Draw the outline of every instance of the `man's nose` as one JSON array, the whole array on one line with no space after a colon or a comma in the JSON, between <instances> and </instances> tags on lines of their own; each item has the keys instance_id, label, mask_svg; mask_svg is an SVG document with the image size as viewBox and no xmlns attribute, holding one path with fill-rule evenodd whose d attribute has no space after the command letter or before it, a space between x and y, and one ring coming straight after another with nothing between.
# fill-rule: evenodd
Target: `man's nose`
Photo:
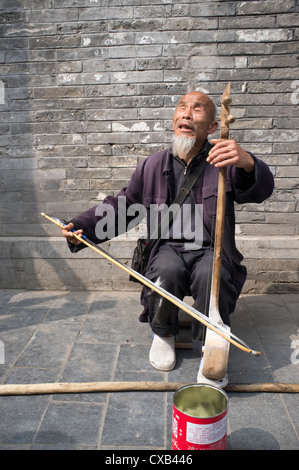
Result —
<instances>
[{"instance_id":1,"label":"man's nose","mask_svg":"<svg viewBox=\"0 0 299 470\"><path fill-rule=\"evenodd\" d=\"M186 107L184 110L182 117L186 119L190 119L192 118L191 107Z\"/></svg>"}]
</instances>

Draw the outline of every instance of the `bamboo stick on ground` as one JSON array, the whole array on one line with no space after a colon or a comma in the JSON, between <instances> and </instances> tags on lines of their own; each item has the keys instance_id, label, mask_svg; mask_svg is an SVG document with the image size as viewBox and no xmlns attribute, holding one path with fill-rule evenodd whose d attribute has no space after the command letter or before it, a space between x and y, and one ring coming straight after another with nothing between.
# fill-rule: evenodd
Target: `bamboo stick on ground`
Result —
<instances>
[{"instance_id":1,"label":"bamboo stick on ground","mask_svg":"<svg viewBox=\"0 0 299 470\"><path fill-rule=\"evenodd\" d=\"M35 395L48 394L77 393L114 392L137 391L146 391L161 392L176 391L177 389L190 384L177 382L153 382L142 381L138 382L97 382L75 383L51 383L29 384L6 384L0 385L0 396ZM256 393L264 392L271 393L299 393L299 384L283 383L255 383L251 384L230 384L223 389L227 392Z\"/></svg>"}]
</instances>

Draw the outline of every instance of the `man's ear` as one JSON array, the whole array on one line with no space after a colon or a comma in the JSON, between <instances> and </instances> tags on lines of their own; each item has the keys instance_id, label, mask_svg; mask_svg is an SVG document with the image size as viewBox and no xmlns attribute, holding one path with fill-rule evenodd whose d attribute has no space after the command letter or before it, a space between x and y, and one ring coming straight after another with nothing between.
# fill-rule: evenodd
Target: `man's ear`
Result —
<instances>
[{"instance_id":1,"label":"man's ear","mask_svg":"<svg viewBox=\"0 0 299 470\"><path fill-rule=\"evenodd\" d=\"M209 127L207 131L208 134L212 134L215 133L218 127L218 123L217 121L213 121Z\"/></svg>"}]
</instances>

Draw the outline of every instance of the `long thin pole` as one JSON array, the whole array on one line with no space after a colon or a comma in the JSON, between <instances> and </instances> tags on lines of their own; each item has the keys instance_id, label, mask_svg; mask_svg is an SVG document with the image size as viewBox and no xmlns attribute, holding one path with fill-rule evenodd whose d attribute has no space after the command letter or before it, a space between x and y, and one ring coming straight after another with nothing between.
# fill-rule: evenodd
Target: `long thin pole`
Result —
<instances>
[{"instance_id":1,"label":"long thin pole","mask_svg":"<svg viewBox=\"0 0 299 470\"><path fill-rule=\"evenodd\" d=\"M219 167L218 189L215 233L214 252L213 272L211 286L211 304L210 309L218 309L221 273L223 243L223 239L225 219L226 193L226 187L227 167ZM222 96L220 122L220 138L224 140L229 138L229 124L234 122L234 117L229 114L229 106L231 102L230 93L231 87L229 82Z\"/></svg>"},{"instance_id":2,"label":"long thin pole","mask_svg":"<svg viewBox=\"0 0 299 470\"><path fill-rule=\"evenodd\" d=\"M0 385L0 396L34 395L51 394L61 394L82 393L113 392L140 391L148 391L161 392L174 391L191 383L169 382L152 382L148 381L132 382L97 382L75 383L50 383L28 384L6 384ZM225 391L230 392L257 393L257 392L280 393L299 393L299 384L283 383L254 383L252 384L230 384L224 388Z\"/></svg>"},{"instance_id":3,"label":"long thin pole","mask_svg":"<svg viewBox=\"0 0 299 470\"><path fill-rule=\"evenodd\" d=\"M161 287L151 281L144 276L138 273L130 267L125 265L104 250L97 246L85 237L79 237L74 232L74 237L96 252L101 255L126 272L134 277L145 285L159 294L168 300L191 316L203 323L206 326L243 351L256 356L260 356L260 352L252 350L248 345L236 336L231 333L228 336L226 329L201 313ZM66 226L62 222L55 218L52 218L43 213L41 215L62 229Z\"/></svg>"},{"instance_id":4,"label":"long thin pole","mask_svg":"<svg viewBox=\"0 0 299 470\"><path fill-rule=\"evenodd\" d=\"M218 187L214 249L213 265L209 309L209 318L214 321L224 326L219 309L219 299L221 279L222 254L223 248L223 239L225 223L226 189L227 167L219 167ZM205 349L202 364L201 372L204 377L214 379L219 379L225 377L227 369L229 356L229 342L225 341L220 337L215 335L209 328L205 333ZM221 141L229 138L229 124L234 118L229 115L229 106L231 102L230 93L230 83L228 83L222 96L220 122L221 125L220 134ZM226 327L230 332L230 327Z\"/></svg>"}]
</instances>

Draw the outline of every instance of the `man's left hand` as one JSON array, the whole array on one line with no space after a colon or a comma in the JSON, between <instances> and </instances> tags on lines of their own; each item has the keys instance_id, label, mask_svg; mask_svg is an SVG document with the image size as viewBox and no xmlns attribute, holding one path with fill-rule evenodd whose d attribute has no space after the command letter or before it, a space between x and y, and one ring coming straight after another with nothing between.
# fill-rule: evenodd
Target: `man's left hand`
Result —
<instances>
[{"instance_id":1,"label":"man's left hand","mask_svg":"<svg viewBox=\"0 0 299 470\"><path fill-rule=\"evenodd\" d=\"M210 144L214 145L210 151L207 160L210 164L214 165L219 168L224 167L231 165L239 168L243 168L245 171L249 172L253 171L254 167L254 160L251 155L240 147L234 140L230 139L213 139Z\"/></svg>"}]
</instances>

